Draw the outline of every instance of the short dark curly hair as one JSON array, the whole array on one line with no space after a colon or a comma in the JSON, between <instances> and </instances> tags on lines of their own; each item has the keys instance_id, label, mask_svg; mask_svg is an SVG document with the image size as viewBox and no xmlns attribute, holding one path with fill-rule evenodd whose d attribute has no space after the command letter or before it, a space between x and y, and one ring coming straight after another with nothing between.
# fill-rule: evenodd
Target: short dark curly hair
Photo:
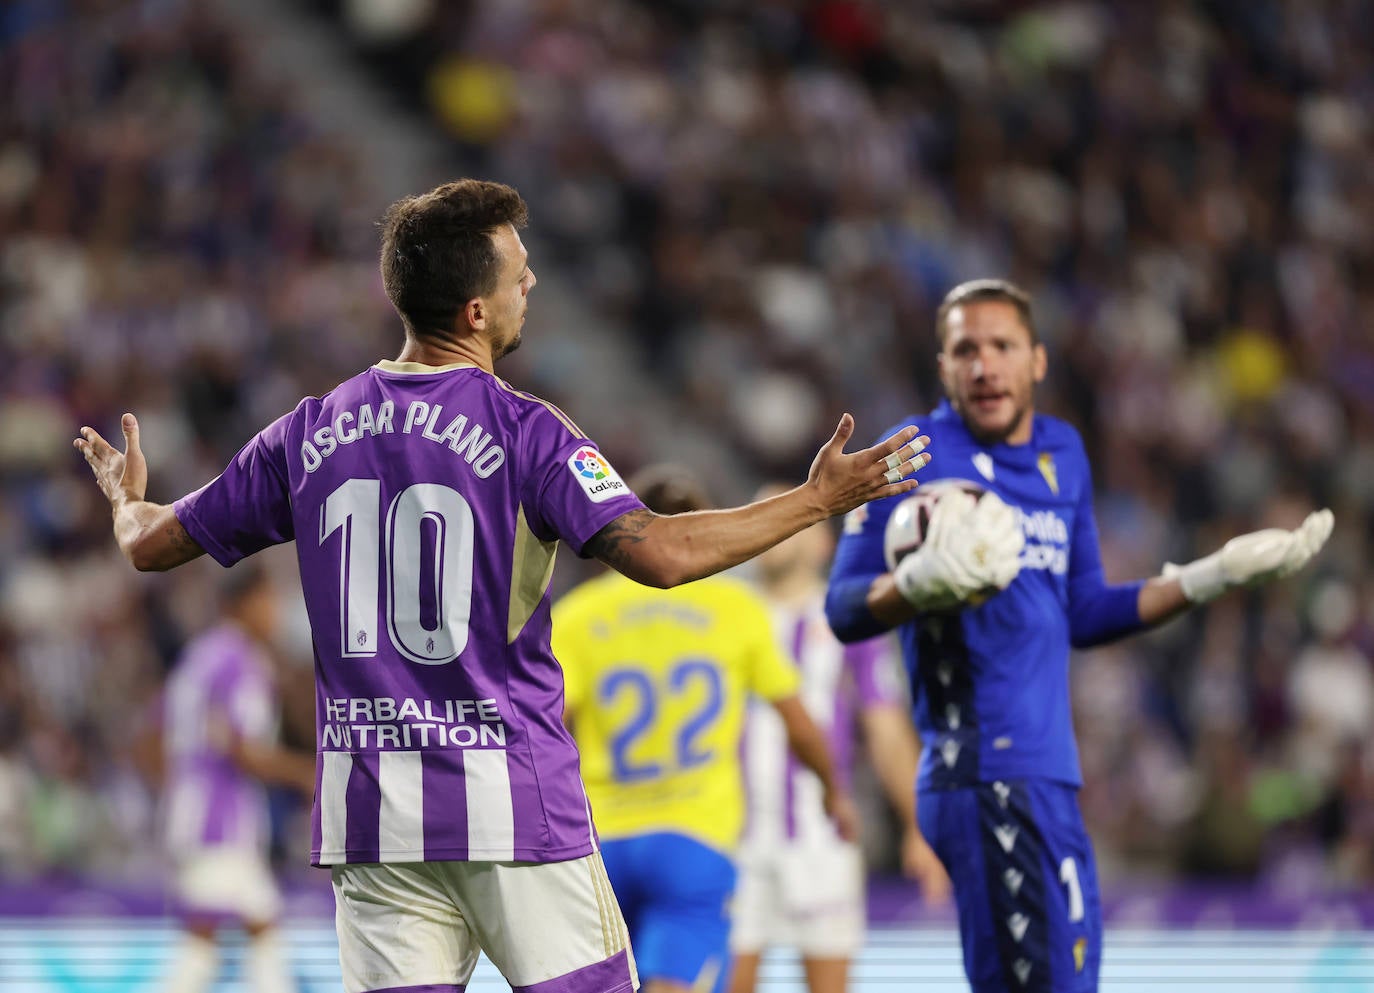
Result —
<instances>
[{"instance_id":1,"label":"short dark curly hair","mask_svg":"<svg viewBox=\"0 0 1374 993\"><path fill-rule=\"evenodd\" d=\"M466 178L441 185L428 193L407 197L392 203L381 220L382 236L380 267L387 296L413 334L444 337L450 334L467 302L494 290L501 262L490 234L505 224L523 228L528 219L528 207L515 188L494 182Z\"/></svg>"}]
</instances>

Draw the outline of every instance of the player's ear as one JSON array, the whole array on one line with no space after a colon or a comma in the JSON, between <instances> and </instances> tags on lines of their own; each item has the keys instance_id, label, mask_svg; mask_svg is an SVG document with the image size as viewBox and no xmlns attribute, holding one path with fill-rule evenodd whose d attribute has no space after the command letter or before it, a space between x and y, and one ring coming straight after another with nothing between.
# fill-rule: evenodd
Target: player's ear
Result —
<instances>
[{"instance_id":1,"label":"player's ear","mask_svg":"<svg viewBox=\"0 0 1374 993\"><path fill-rule=\"evenodd\" d=\"M470 328L479 331L485 330L486 322L485 306L481 297L475 297L466 303L464 310L464 317L467 324Z\"/></svg>"},{"instance_id":2,"label":"player's ear","mask_svg":"<svg viewBox=\"0 0 1374 993\"><path fill-rule=\"evenodd\" d=\"M1033 347L1033 380L1037 383L1043 381L1047 373L1047 353L1042 343L1036 343Z\"/></svg>"}]
</instances>

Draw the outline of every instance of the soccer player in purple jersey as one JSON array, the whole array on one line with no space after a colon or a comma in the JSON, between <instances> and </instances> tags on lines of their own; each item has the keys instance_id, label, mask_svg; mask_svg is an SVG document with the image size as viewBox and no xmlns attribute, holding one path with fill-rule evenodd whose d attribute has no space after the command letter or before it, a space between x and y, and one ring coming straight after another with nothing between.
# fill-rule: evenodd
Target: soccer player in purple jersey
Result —
<instances>
[{"instance_id":1,"label":"soccer player in purple jersey","mask_svg":"<svg viewBox=\"0 0 1374 993\"><path fill-rule=\"evenodd\" d=\"M792 755L775 715L766 707L752 707L741 752L749 814L738 857L739 882L735 894L730 945L736 959L730 993L754 993L762 954L768 947L787 946L800 952L809 993L844 993L851 958L862 948L866 929L864 867L860 845L839 837L822 807L818 781ZM949 899L949 879L917 826L911 786L916 773L919 747L907 711L908 705L896 640L884 637L843 645L833 634L824 614L827 568L835 542L829 527L818 523L761 554L756 561L758 586L771 609L775 636L801 673L801 702L827 737L838 781L848 789L852 781L859 738L902 827L901 855L903 871L920 884L926 902L939 903ZM773 495L783 488L769 485L759 495Z\"/></svg>"},{"instance_id":2,"label":"soccer player in purple jersey","mask_svg":"<svg viewBox=\"0 0 1374 993\"><path fill-rule=\"evenodd\" d=\"M147 473L135 417L123 415L124 453L86 426L75 441L113 507L117 543L137 569L168 570L207 552L225 567L271 544L294 540L315 644L318 755L312 862L332 868L344 982L348 992L413 990L458 993L483 949L513 987L537 993L628 991L635 981L623 923L605 877L570 735L562 724L563 675L551 651L548 587L559 540L647 585L671 587L736 565L802 528L871 500L915 489L909 475L929 460L913 427L855 454L842 451L854 428L848 413L817 455L806 482L775 498L728 510L662 517L647 510L584 433L557 408L496 378L492 364L519 345L534 276L518 231L528 218L525 203L511 187L467 178L391 205L383 220L381 267L385 288L406 329L398 360L378 362L319 399L311 396L253 437L217 479L169 506L145 500Z\"/></svg>"},{"instance_id":3,"label":"soccer player in purple jersey","mask_svg":"<svg viewBox=\"0 0 1374 993\"><path fill-rule=\"evenodd\" d=\"M211 988L219 969L218 926L232 920L247 930L246 978L255 993L288 993L295 988L276 927L281 901L266 858L270 831L265 783L293 786L307 793L313 788L313 764L306 755L281 748L276 741L278 692L271 643L278 627L279 595L265 571L245 567L225 585L223 621L187 643L168 680L163 699L161 727L165 759L164 810L166 842L175 866L175 890L185 932L163 988L169 993L203 993Z\"/></svg>"}]
</instances>

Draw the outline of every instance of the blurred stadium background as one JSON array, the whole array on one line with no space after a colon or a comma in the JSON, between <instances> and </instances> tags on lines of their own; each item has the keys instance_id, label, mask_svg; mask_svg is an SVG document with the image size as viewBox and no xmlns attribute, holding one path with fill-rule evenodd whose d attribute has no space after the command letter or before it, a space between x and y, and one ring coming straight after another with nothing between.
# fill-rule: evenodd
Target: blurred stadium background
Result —
<instances>
[{"instance_id":1,"label":"blurred stadium background","mask_svg":"<svg viewBox=\"0 0 1374 993\"><path fill-rule=\"evenodd\" d=\"M1097 472L1099 521L1109 577L1143 576L1257 526L1294 524L1310 506L1334 507L1338 533L1313 571L1075 662L1074 689L1086 782L1082 799L1109 898L1105 991L1230 980L1268 989L1374 989L1374 958L1362 937L1374 920L1374 191L1374 6L1360 0L1160 0L1152 3L985 0L14 0L0 7L0 928L0 991L145 990L170 940L154 788L139 751L163 676L182 643L209 622L215 566L204 560L170 580L131 573L109 537L108 512L69 442L82 422L115 436L121 410L139 413L159 500L207 481L254 429L399 346L399 328L376 275L376 220L390 199L466 173L516 184L533 208L527 240L539 278L523 349L502 364L503 376L569 407L625 472L668 455L702 469L721 502L743 500L762 479L799 476L841 410L853 409L866 436L938 398L931 327L934 304L959 279L1004 273L1034 292L1052 367L1040 404L1082 428ZM950 915L927 911L893 872L892 833L875 815L866 841L874 870L873 938L857 982L963 989ZM302 990L338 989L327 880L306 867L306 812L282 796L275 846ZM309 635L298 622L283 648L300 661L285 720L289 739L310 740ZM773 989L795 987L797 967L783 956L769 962ZM554 582L566 589L586 567L564 555ZM232 958L221 989L242 989ZM272 559L290 589L290 553Z\"/></svg>"}]
</instances>

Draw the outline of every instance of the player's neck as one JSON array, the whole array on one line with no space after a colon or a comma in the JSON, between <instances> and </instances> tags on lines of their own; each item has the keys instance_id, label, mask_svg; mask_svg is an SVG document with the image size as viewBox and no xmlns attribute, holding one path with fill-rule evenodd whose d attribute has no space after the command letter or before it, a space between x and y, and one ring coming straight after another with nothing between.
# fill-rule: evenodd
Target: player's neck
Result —
<instances>
[{"instance_id":1,"label":"player's neck","mask_svg":"<svg viewBox=\"0 0 1374 993\"><path fill-rule=\"evenodd\" d=\"M988 435L978 431L968 418L963 419L964 425L975 441L988 446L1002 444L1015 447L1029 444L1034 436L1034 410L1030 408L1009 433Z\"/></svg>"},{"instance_id":2,"label":"player's neck","mask_svg":"<svg viewBox=\"0 0 1374 993\"><path fill-rule=\"evenodd\" d=\"M1027 410L1015 428L1006 439L1006 444L1014 446L1028 445L1033 438L1035 413L1033 408Z\"/></svg>"},{"instance_id":3,"label":"player's neck","mask_svg":"<svg viewBox=\"0 0 1374 993\"><path fill-rule=\"evenodd\" d=\"M422 338L407 332L405 343L396 361L438 367L463 363L474 365L489 373L493 372L494 361L490 347L484 338L474 334L446 340Z\"/></svg>"}]
</instances>

